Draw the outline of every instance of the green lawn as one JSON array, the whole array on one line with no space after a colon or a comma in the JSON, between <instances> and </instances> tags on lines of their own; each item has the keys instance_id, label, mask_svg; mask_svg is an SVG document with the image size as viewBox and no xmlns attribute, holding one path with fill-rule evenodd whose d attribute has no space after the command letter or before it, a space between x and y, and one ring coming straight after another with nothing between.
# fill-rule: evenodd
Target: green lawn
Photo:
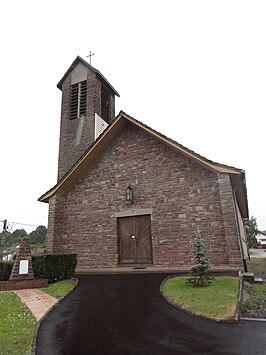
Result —
<instances>
[{"instance_id":1,"label":"green lawn","mask_svg":"<svg viewBox=\"0 0 266 355\"><path fill-rule=\"evenodd\" d=\"M36 325L36 321L30 311L13 292L0 292L0 355L23 355L30 354L34 333ZM74 287L76 283L74 280L66 280L59 282L50 284L45 288L41 290L57 298L60 298L68 294Z\"/></svg>"},{"instance_id":2,"label":"green lawn","mask_svg":"<svg viewBox=\"0 0 266 355\"><path fill-rule=\"evenodd\" d=\"M236 311L239 288L239 279L236 277L232 277L224 276L216 277L214 281L210 286L201 288L191 286L185 283L186 276L179 276L166 280L161 289L165 298L183 308L193 313L215 319L217 320L234 318Z\"/></svg>"},{"instance_id":3,"label":"green lawn","mask_svg":"<svg viewBox=\"0 0 266 355\"><path fill-rule=\"evenodd\" d=\"M36 323L35 319L29 310L20 300L14 293L10 292L0 292L0 355L18 354L21 355L28 354L30 350L35 328Z\"/></svg>"},{"instance_id":4,"label":"green lawn","mask_svg":"<svg viewBox=\"0 0 266 355\"><path fill-rule=\"evenodd\" d=\"M72 280L65 280L58 282L49 284L47 287L41 290L52 296L59 299L67 294L73 289L76 284L76 281Z\"/></svg>"}]
</instances>

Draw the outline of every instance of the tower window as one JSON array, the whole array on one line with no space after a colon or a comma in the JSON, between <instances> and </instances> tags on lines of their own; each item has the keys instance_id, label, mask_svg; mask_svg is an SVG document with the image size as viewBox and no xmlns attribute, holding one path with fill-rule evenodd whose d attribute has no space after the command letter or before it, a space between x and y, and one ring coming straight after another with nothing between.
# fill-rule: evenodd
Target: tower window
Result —
<instances>
[{"instance_id":1,"label":"tower window","mask_svg":"<svg viewBox=\"0 0 266 355\"><path fill-rule=\"evenodd\" d=\"M107 89L102 85L101 92L101 118L108 123L110 122L110 111L109 107L110 107L109 101L109 97L110 95Z\"/></svg>"},{"instance_id":2,"label":"tower window","mask_svg":"<svg viewBox=\"0 0 266 355\"><path fill-rule=\"evenodd\" d=\"M84 115L86 115L86 108L87 88L87 80L80 82L73 85L71 85L71 89L70 108L70 119L74 119L79 118Z\"/></svg>"}]
</instances>

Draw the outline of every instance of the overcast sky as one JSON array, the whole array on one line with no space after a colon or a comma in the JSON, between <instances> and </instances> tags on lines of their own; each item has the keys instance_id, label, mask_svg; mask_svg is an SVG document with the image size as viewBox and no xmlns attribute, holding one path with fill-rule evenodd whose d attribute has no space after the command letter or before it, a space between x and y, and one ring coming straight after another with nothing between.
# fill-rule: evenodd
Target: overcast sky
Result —
<instances>
[{"instance_id":1,"label":"overcast sky","mask_svg":"<svg viewBox=\"0 0 266 355\"><path fill-rule=\"evenodd\" d=\"M250 216L256 216L260 230L266 229L265 203L266 199L265 127L266 107L266 1L199 1L153 1L99 1L34 1L2 1L0 7L1 58L1 85L0 188L0 220L36 225L47 225L48 205L37 201L38 197L56 184L61 96L61 91L55 86L78 54L84 58L93 51L92 65L100 71L121 95L116 102L116 114L121 110L211 160L244 169L246 173ZM24 227L16 223L12 229ZM27 231L36 228L28 226Z\"/></svg>"}]
</instances>

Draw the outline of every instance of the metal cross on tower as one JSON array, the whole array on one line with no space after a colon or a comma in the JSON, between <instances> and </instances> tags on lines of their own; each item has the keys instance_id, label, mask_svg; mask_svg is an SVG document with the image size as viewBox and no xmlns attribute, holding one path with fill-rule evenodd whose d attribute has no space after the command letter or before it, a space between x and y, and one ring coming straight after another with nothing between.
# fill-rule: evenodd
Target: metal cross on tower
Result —
<instances>
[{"instance_id":1,"label":"metal cross on tower","mask_svg":"<svg viewBox=\"0 0 266 355\"><path fill-rule=\"evenodd\" d=\"M92 54L91 50L90 53L90 54L85 57L89 57L89 60L91 66L91 57L96 54Z\"/></svg>"}]
</instances>

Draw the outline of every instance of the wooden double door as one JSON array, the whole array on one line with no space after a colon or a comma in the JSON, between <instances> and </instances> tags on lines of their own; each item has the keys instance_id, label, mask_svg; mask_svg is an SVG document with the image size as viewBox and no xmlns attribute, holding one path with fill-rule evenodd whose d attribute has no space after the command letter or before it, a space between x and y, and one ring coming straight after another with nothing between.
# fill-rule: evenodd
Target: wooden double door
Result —
<instances>
[{"instance_id":1,"label":"wooden double door","mask_svg":"<svg viewBox=\"0 0 266 355\"><path fill-rule=\"evenodd\" d=\"M124 217L118 218L119 251L119 260L121 264L151 264L152 262L151 230L151 215L142 215L140 216Z\"/></svg>"}]
</instances>

